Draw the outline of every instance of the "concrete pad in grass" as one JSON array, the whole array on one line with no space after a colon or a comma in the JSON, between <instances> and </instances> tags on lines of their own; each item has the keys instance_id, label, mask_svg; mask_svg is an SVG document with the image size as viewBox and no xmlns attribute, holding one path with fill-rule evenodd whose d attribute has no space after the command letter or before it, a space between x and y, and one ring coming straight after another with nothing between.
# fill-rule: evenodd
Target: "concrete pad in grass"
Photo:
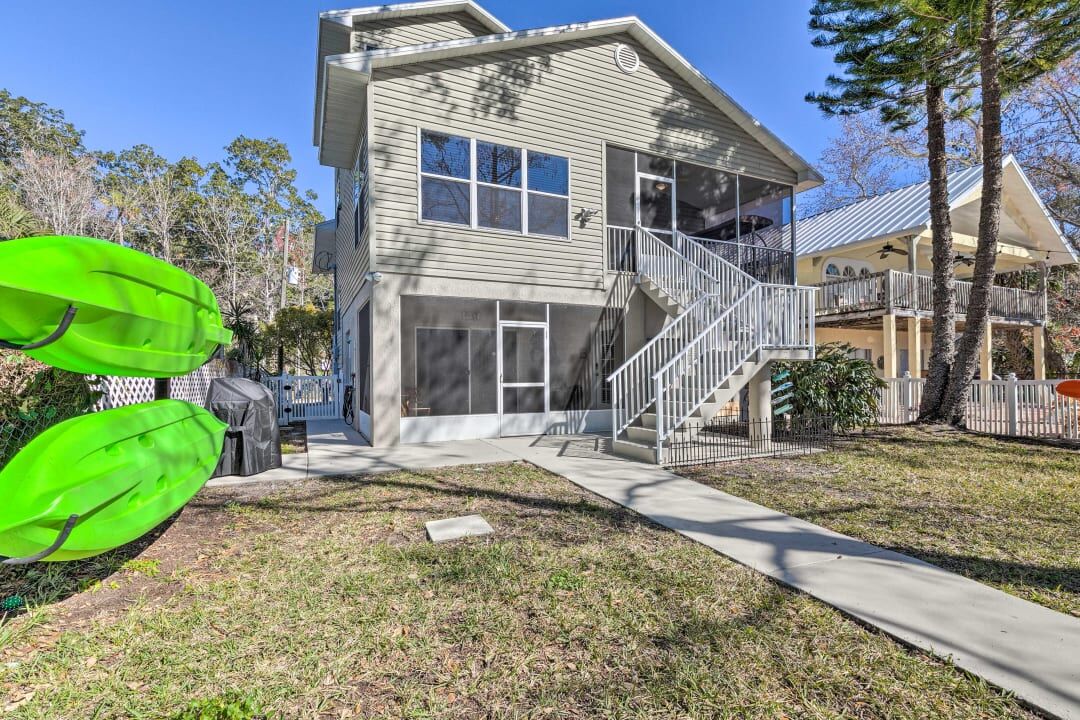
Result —
<instances>
[{"instance_id":1,"label":"concrete pad in grass","mask_svg":"<svg viewBox=\"0 0 1080 720\"><path fill-rule=\"evenodd\" d=\"M440 543L471 536L480 536L493 533L493 529L487 521L480 515L470 515L427 522L425 526L430 540L435 543Z\"/></svg>"}]
</instances>

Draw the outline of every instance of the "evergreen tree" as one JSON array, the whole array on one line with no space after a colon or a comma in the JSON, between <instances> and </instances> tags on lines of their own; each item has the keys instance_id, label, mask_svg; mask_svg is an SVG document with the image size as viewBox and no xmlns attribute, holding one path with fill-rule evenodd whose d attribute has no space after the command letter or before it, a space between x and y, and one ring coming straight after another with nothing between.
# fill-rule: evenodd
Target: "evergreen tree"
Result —
<instances>
[{"instance_id":1,"label":"evergreen tree","mask_svg":"<svg viewBox=\"0 0 1080 720\"><path fill-rule=\"evenodd\" d=\"M944 396L938 408L930 408L930 415L957 424L963 424L968 388L977 370L979 349L987 331L990 295L994 279L1002 200L1003 157L1002 98L1052 70L1080 49L1080 0L952 0L946 9L945 20L956 29L954 40L958 46L977 48L982 122L983 177L978 236L969 306L965 319L965 330L958 346ZM928 1L907 0L927 14L939 12L940 8L927 8Z\"/></svg>"},{"instance_id":2,"label":"evergreen tree","mask_svg":"<svg viewBox=\"0 0 1080 720\"><path fill-rule=\"evenodd\" d=\"M934 319L930 369L924 395L923 414L941 404L951 369L955 339L954 257L946 171L948 161L946 127L949 118L947 93L961 95L971 90L973 65L971 53L950 40L955 31L945 6L949 0L925 0L916 4L900 0L817 0L811 10L810 28L818 33L812 41L815 46L833 49L835 62L844 69L844 76L830 75L826 82L828 92L808 94L807 100L818 105L828 115L843 115L877 111L883 122L899 132L922 122L926 125L930 199L934 291L933 295Z\"/></svg>"}]
</instances>

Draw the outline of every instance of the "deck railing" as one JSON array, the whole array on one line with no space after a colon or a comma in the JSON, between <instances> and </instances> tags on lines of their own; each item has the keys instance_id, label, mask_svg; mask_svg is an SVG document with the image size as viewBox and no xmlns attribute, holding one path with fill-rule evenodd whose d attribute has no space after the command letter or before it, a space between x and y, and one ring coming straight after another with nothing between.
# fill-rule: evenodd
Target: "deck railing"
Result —
<instances>
[{"instance_id":1,"label":"deck railing","mask_svg":"<svg viewBox=\"0 0 1080 720\"><path fill-rule=\"evenodd\" d=\"M930 313L933 307L932 278L918 275L913 285L911 274L895 270L888 270L852 278L840 278L818 284L817 316L842 315L875 310L919 310ZM1042 297L1040 292L1007 287L995 286L990 289L990 316L1012 320L1037 321L1044 319ZM957 313L966 313L970 299L972 283L965 281L955 281Z\"/></svg>"},{"instance_id":2,"label":"deck railing","mask_svg":"<svg viewBox=\"0 0 1080 720\"><path fill-rule=\"evenodd\" d=\"M686 235L682 233L672 233L672 242L677 243L680 237L687 238L760 282L771 284L792 284L794 280L792 256L791 251L760 245L753 245L731 241L722 241ZM607 270L617 272L637 272L635 240L635 229L617 226L607 226L606 238L607 246Z\"/></svg>"}]
</instances>

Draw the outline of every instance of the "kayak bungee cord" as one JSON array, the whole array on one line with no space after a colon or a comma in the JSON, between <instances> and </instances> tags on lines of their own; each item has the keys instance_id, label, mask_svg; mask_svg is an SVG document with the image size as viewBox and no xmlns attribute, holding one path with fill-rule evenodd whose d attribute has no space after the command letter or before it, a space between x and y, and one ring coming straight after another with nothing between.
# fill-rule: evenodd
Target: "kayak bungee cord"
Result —
<instances>
[{"instance_id":1,"label":"kayak bungee cord","mask_svg":"<svg viewBox=\"0 0 1080 720\"><path fill-rule=\"evenodd\" d=\"M35 342L23 344L18 344L0 339L0 348L20 351L24 351L36 349L46 346L60 339L69 328L77 312L77 308L69 305L61 321L55 330L42 340Z\"/></svg>"}]
</instances>

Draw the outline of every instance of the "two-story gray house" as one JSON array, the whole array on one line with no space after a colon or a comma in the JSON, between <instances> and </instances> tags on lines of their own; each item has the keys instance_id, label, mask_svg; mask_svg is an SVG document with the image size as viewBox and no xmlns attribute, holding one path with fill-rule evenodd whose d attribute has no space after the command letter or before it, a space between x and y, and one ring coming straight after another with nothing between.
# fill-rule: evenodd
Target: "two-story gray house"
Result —
<instances>
[{"instance_id":1,"label":"two-story gray house","mask_svg":"<svg viewBox=\"0 0 1080 720\"><path fill-rule=\"evenodd\" d=\"M320 162L336 172L336 219L318 228L318 266L336 276L338 366L352 392L356 427L377 446L426 441L588 431L613 432L618 450L645 459L662 460L664 439L715 414L749 385L752 415L768 417L769 361L810 356L813 351L813 290L795 287L795 193L822 182L815 170L635 17L513 31L471 1L435 0L322 13L319 19L314 134Z\"/></svg>"}]
</instances>

